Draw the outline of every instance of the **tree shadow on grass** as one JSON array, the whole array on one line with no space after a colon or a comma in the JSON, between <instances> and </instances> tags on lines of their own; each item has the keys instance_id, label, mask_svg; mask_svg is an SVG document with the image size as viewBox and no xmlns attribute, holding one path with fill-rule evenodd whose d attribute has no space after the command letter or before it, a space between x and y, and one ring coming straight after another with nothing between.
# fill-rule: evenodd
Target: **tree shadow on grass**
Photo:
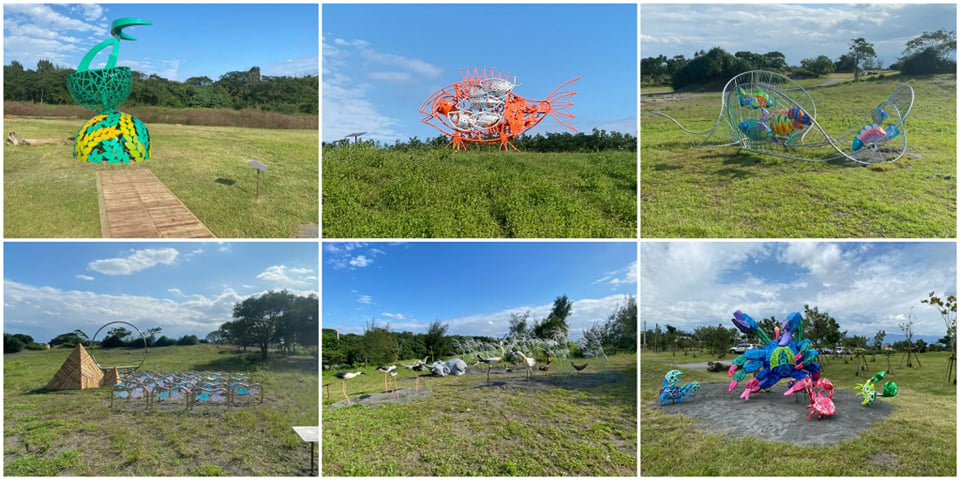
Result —
<instances>
[{"instance_id":1,"label":"tree shadow on grass","mask_svg":"<svg viewBox=\"0 0 960 480\"><path fill-rule=\"evenodd\" d=\"M684 168L680 165L676 165L658 164L653 167L653 171L657 171L678 170Z\"/></svg>"},{"instance_id":2,"label":"tree shadow on grass","mask_svg":"<svg viewBox=\"0 0 960 480\"><path fill-rule=\"evenodd\" d=\"M265 360L260 360L259 354L250 354L243 356L232 356L213 360L206 363L194 365L193 369L201 371L247 371L255 369L262 369L279 372L292 371L297 371L316 374L319 366L319 360L312 357L290 357L272 356Z\"/></svg>"}]
</instances>

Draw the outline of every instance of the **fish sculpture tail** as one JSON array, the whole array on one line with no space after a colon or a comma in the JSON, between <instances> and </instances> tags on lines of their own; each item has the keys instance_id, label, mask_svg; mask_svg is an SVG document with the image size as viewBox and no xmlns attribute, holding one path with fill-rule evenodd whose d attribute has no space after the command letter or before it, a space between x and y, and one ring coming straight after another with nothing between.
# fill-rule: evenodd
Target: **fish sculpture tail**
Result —
<instances>
[{"instance_id":1,"label":"fish sculpture tail","mask_svg":"<svg viewBox=\"0 0 960 480\"><path fill-rule=\"evenodd\" d=\"M575 116L569 111L573 104L572 98L576 93L573 88L576 81L582 77L576 77L561 84L552 91L543 101L539 102L539 111L548 113L560 124L576 132L578 130L570 124L571 119Z\"/></svg>"}]
</instances>

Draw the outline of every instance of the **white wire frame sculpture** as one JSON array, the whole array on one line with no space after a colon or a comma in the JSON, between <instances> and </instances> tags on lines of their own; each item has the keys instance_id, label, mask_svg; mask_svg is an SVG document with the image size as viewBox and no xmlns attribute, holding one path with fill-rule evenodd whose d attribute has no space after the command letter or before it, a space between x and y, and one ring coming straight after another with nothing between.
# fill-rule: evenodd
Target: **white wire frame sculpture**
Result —
<instances>
[{"instance_id":1,"label":"white wire frame sculpture","mask_svg":"<svg viewBox=\"0 0 960 480\"><path fill-rule=\"evenodd\" d=\"M907 83L897 88L869 114L869 123L856 125L836 137L830 136L817 120L816 105L805 89L794 81L778 73L760 70L754 70L738 74L727 82L722 92L720 112L712 128L699 132L689 130L673 117L661 112L651 113L667 118L687 133L705 136L695 147L718 147L737 146L741 149L760 154L805 161L831 161L844 159L863 165L892 162L901 158L907 151L907 135L904 122L913 105L915 92Z\"/></svg>"}]
</instances>

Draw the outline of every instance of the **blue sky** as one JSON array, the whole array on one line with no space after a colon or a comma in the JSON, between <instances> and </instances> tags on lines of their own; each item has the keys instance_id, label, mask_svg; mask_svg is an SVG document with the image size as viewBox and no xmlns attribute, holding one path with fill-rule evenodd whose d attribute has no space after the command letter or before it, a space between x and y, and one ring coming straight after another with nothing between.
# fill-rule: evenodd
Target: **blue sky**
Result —
<instances>
[{"instance_id":1,"label":"blue sky","mask_svg":"<svg viewBox=\"0 0 960 480\"><path fill-rule=\"evenodd\" d=\"M804 303L830 313L850 335L865 335L871 339L878 329L886 330L888 340L902 338L898 324L913 311L915 334L934 341L946 335L946 327L937 310L920 302L931 291L947 295L956 293L956 244L951 242L911 243L875 242L871 243L783 242L752 243L744 242L652 242L641 245L641 318L651 330L656 323L669 324L690 332L698 325L721 323L732 327L732 312L738 309L758 319L773 315L780 319L795 311L803 312Z\"/></svg>"},{"instance_id":2,"label":"blue sky","mask_svg":"<svg viewBox=\"0 0 960 480\"><path fill-rule=\"evenodd\" d=\"M583 329L605 320L628 295L636 296L637 251L635 242L447 242L373 243L323 242L323 270L322 327L339 329L343 333L362 333L365 324L373 318L379 326L389 323L391 330L422 333L434 319L449 324L449 334L501 336L508 332L510 313L530 312L531 320L540 320L548 314L555 297L565 294L574 302L569 322L571 338L580 338Z\"/></svg>"},{"instance_id":3,"label":"blue sky","mask_svg":"<svg viewBox=\"0 0 960 480\"><path fill-rule=\"evenodd\" d=\"M641 57L684 55L688 59L698 50L709 50L717 45L732 54L743 49L757 53L778 51L784 54L789 65L799 65L802 59L826 55L833 60L848 52L851 39L862 37L873 44L879 59L889 66L902 54L906 42L921 35L924 31L933 32L937 30L956 31L956 5L951 3L941 4L898 4L872 3L868 4L705 4L694 5L674 4L646 4L641 7Z\"/></svg>"},{"instance_id":4,"label":"blue sky","mask_svg":"<svg viewBox=\"0 0 960 480\"><path fill-rule=\"evenodd\" d=\"M318 293L317 269L319 248L315 242L234 242L118 243L109 242L6 242L4 246L4 333L28 333L38 341L46 342L58 334L80 329L91 335L103 324L115 320L124 320L135 324L142 330L159 326L163 335L179 337L186 334L195 334L202 338L231 318L233 305L250 296L273 290L285 289L303 295Z\"/></svg>"},{"instance_id":5,"label":"blue sky","mask_svg":"<svg viewBox=\"0 0 960 480\"><path fill-rule=\"evenodd\" d=\"M589 133L593 127L636 134L637 11L635 5L507 5L497 4L475 5L347 5L329 4L322 6L323 40L323 141L334 141L352 132L369 131L367 138L386 140L435 137L441 133L421 122L420 106L434 91L461 80L460 69L489 66L512 74L523 85L514 90L517 95L534 100L542 100L555 88L572 77L583 77L575 85L573 126ZM548 117L530 132L569 131Z\"/></svg>"},{"instance_id":6,"label":"blue sky","mask_svg":"<svg viewBox=\"0 0 960 480\"><path fill-rule=\"evenodd\" d=\"M214 80L228 71L244 71L259 65L262 75L317 75L319 70L318 37L318 5L236 4L172 4L4 4L4 64L18 59L26 68L35 68L38 59L47 59L60 66L74 68L93 46L109 38L110 24L117 18L132 17L150 21L154 25L133 27L123 30L138 40L121 42L118 64L149 74L180 81L195 76L206 76ZM101 52L92 65L105 64L108 49Z\"/></svg>"}]
</instances>

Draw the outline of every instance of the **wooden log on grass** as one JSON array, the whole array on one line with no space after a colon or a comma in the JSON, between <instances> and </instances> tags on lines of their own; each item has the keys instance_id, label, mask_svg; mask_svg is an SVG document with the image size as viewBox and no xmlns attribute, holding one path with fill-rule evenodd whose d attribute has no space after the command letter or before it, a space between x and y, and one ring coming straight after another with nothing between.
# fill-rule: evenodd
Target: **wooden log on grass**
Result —
<instances>
[{"instance_id":1,"label":"wooden log on grass","mask_svg":"<svg viewBox=\"0 0 960 480\"><path fill-rule=\"evenodd\" d=\"M22 137L15 132L11 131L6 138L6 143L17 146L29 146L52 145L73 145L73 139L58 139L54 138L38 139L27 139Z\"/></svg>"}]
</instances>

